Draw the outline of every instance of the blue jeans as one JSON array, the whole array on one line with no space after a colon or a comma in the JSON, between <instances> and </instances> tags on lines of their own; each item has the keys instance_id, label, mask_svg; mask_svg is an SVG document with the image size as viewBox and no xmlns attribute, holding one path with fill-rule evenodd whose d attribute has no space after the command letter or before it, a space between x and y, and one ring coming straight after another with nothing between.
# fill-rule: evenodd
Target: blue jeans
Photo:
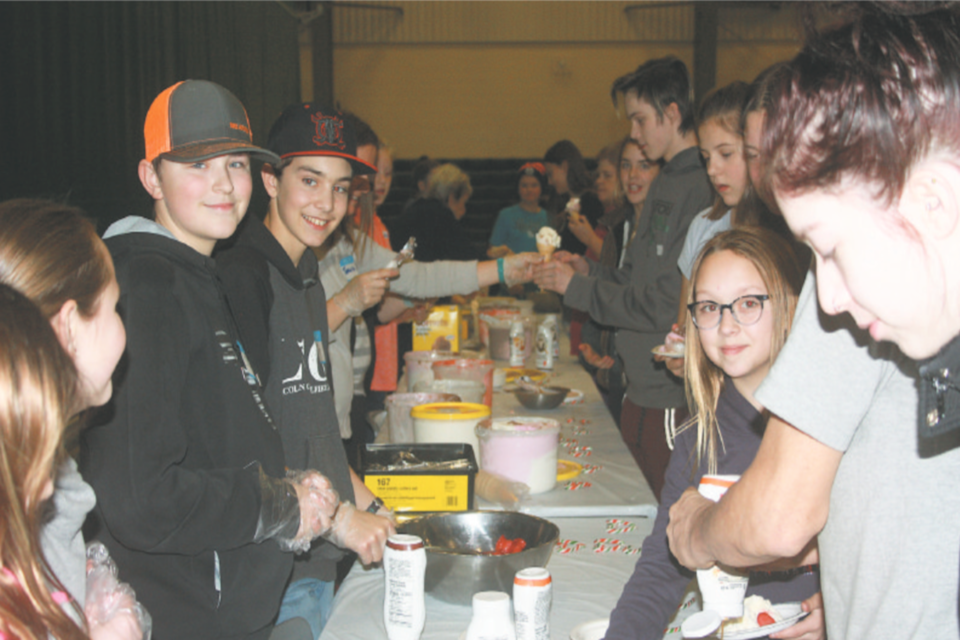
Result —
<instances>
[{"instance_id":1,"label":"blue jeans","mask_svg":"<svg viewBox=\"0 0 960 640\"><path fill-rule=\"evenodd\" d=\"M314 638L318 638L330 615L334 593L334 581L327 582L312 578L304 578L290 584L284 594L276 625L295 617L303 617L310 626Z\"/></svg>"}]
</instances>

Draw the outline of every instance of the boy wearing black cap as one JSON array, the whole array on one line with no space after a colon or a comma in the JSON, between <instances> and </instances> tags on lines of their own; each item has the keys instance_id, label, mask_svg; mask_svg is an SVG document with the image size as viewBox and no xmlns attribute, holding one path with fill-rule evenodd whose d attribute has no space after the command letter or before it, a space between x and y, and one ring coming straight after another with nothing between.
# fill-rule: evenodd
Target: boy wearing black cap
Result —
<instances>
[{"instance_id":1,"label":"boy wearing black cap","mask_svg":"<svg viewBox=\"0 0 960 640\"><path fill-rule=\"evenodd\" d=\"M263 166L262 179L271 200L263 224L252 215L243 223L232 246L216 256L231 307L235 310L248 353L264 384L265 398L279 427L288 466L296 469L315 468L330 478L342 501L337 515L343 535L337 545L356 552L364 564L380 561L386 538L395 531L390 513L350 469L341 441L331 384L332 376L327 356L330 344L326 294L318 276L318 259L310 248L321 246L340 224L346 213L352 176L375 174L375 168L357 157L355 135L349 120L336 111L308 103L287 108L270 131L268 146L284 159ZM333 596L337 561L346 553L332 544L320 541L306 554L297 558L277 623L298 616L309 622L314 637L318 637L329 615ZM399 275L397 269L380 269L367 275L366 296L360 279L331 299L330 306L340 308L338 322L380 300L390 278Z\"/></svg>"},{"instance_id":2,"label":"boy wearing black cap","mask_svg":"<svg viewBox=\"0 0 960 640\"><path fill-rule=\"evenodd\" d=\"M264 186L271 199L263 225L253 217L244 222L233 246L217 256L231 306L235 309L251 360L261 373L268 405L277 417L290 467L309 465L329 476L342 497L355 495L358 507L339 545L358 552L362 562L378 561L391 526L385 517L375 518L363 512L390 514L349 468L340 437L349 426L349 412L353 395L353 368L349 344L350 320L380 301L388 287L401 295L421 297L468 293L502 279L514 282L533 276L527 266L540 259L537 254L520 254L501 261L408 263L399 268L385 268L397 255L375 244L369 237L358 232L355 241L349 230L332 239L347 211L348 189L353 175L370 175L376 168L357 157L353 128L340 112L310 103L289 106L271 128L267 147L281 158L261 170ZM328 544L315 545L305 562L297 562L279 619L294 615L307 618L316 633L326 620L333 591L334 562L340 554ZM313 250L323 246L324 259L319 264ZM332 345L329 332L339 333ZM354 254L354 242L363 247ZM331 386L338 394L331 400Z\"/></svg>"},{"instance_id":3,"label":"boy wearing black cap","mask_svg":"<svg viewBox=\"0 0 960 640\"><path fill-rule=\"evenodd\" d=\"M150 108L145 125L146 156L138 168L143 186L154 199L155 220L132 216L113 224L105 235L121 290L119 304L127 332L126 364L119 368L111 411L82 435L80 468L97 493L98 534L154 619L154 636L160 640L190 638L267 638L292 564L291 549L302 548L321 532L329 531L338 500L328 481L314 471L295 481L285 480L285 463L280 436L261 398L257 376L246 359L210 257L216 241L229 237L245 214L252 188L249 156L274 157L253 144L248 119L240 102L225 88L207 81L184 81L161 93Z\"/></svg>"}]
</instances>

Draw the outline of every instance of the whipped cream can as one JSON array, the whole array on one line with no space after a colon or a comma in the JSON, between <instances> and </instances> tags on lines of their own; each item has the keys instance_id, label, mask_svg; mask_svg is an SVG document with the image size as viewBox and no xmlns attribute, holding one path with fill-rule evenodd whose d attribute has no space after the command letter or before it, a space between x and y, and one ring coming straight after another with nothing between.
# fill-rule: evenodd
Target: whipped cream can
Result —
<instances>
[{"instance_id":1,"label":"whipped cream can","mask_svg":"<svg viewBox=\"0 0 960 640\"><path fill-rule=\"evenodd\" d=\"M423 540L418 536L403 534L396 534L389 537L384 551L383 566L385 577L385 590L383 610L385 628L389 640L419 640L425 623L424 581L426 563L425 550Z\"/></svg>"},{"instance_id":2,"label":"whipped cream can","mask_svg":"<svg viewBox=\"0 0 960 640\"><path fill-rule=\"evenodd\" d=\"M524 364L524 354L526 346L525 331L523 321L516 320L511 323L509 334L510 341L509 362L510 366L515 367L522 367Z\"/></svg>"},{"instance_id":3,"label":"whipped cream can","mask_svg":"<svg viewBox=\"0 0 960 640\"><path fill-rule=\"evenodd\" d=\"M538 326L535 348L536 360L535 364L538 369L548 371L553 370L557 356L557 337L556 333L555 322L551 322L549 317Z\"/></svg>"},{"instance_id":4,"label":"whipped cream can","mask_svg":"<svg viewBox=\"0 0 960 640\"><path fill-rule=\"evenodd\" d=\"M549 571L544 568L533 567L519 570L515 576L513 591L514 612L516 635L516 640L550 640L549 619L552 600L552 580Z\"/></svg>"}]
</instances>

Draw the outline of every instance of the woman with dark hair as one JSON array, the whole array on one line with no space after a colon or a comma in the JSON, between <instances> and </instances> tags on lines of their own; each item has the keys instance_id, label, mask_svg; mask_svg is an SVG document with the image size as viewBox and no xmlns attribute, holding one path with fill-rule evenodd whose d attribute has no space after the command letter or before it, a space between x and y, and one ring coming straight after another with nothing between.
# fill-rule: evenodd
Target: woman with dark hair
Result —
<instances>
[{"instance_id":1,"label":"woman with dark hair","mask_svg":"<svg viewBox=\"0 0 960 640\"><path fill-rule=\"evenodd\" d=\"M595 227L603 213L603 205L592 190L593 182L582 155L574 143L568 140L561 140L548 149L543 160L549 183L556 192L550 203L549 212L555 216L555 226L561 234L561 250L594 258L598 257L587 252L588 247L570 230L570 220L585 217L591 228ZM579 208L570 201L575 198L579 199Z\"/></svg>"},{"instance_id":2,"label":"woman with dark hair","mask_svg":"<svg viewBox=\"0 0 960 640\"><path fill-rule=\"evenodd\" d=\"M545 167L540 162L529 162L521 166L517 174L516 186L520 202L499 211L491 236L487 256L491 258L496 258L517 253L537 250L535 237L540 228L548 224L548 215L541 205L541 198L547 187Z\"/></svg>"}]
</instances>

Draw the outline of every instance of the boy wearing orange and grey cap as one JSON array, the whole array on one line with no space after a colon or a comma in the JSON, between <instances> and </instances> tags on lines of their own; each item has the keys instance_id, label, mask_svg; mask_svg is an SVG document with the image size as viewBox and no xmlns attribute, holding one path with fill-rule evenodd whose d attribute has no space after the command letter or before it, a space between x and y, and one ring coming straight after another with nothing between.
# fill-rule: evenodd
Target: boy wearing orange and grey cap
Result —
<instances>
[{"instance_id":1,"label":"boy wearing orange and grey cap","mask_svg":"<svg viewBox=\"0 0 960 640\"><path fill-rule=\"evenodd\" d=\"M154 100L145 122L146 157L139 164L140 181L154 200L154 220L132 216L113 224L105 235L121 290L119 305L127 330L126 362L120 368L110 412L82 436L80 466L97 495L98 534L153 617L156 638L268 638L292 564L293 550L306 548L311 540L329 529L339 501L326 478L313 471L285 480L285 462L279 434L263 402L259 382L244 353L229 307L224 301L211 253L217 241L229 237L245 214L252 190L250 156L276 161L275 155L254 145L245 109L228 90L212 82L187 80L170 87Z\"/></svg>"}]
</instances>

